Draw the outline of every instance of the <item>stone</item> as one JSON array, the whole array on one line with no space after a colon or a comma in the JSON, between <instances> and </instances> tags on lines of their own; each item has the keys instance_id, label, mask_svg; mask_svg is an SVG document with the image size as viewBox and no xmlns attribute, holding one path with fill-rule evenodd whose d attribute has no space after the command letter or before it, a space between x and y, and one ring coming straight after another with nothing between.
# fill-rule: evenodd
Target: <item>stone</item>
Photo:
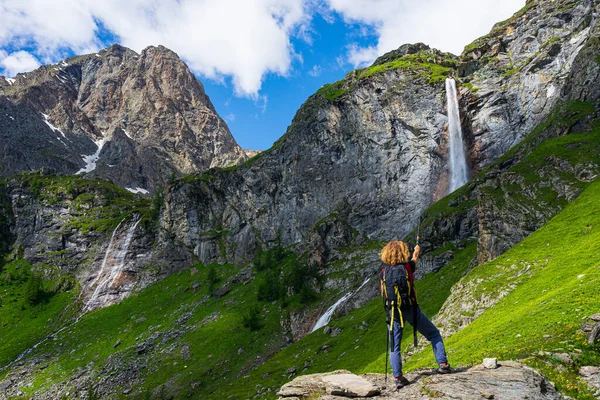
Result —
<instances>
[{"instance_id":1,"label":"stone","mask_svg":"<svg viewBox=\"0 0 600 400\"><path fill-rule=\"evenodd\" d=\"M589 386L596 389L600 390L600 367L594 366L584 366L579 369L579 373Z\"/></svg>"},{"instance_id":2,"label":"stone","mask_svg":"<svg viewBox=\"0 0 600 400\"><path fill-rule=\"evenodd\" d=\"M567 353L550 353L550 355L554 357L564 363L569 365L573 365L573 360L571 356Z\"/></svg>"},{"instance_id":3,"label":"stone","mask_svg":"<svg viewBox=\"0 0 600 400\"><path fill-rule=\"evenodd\" d=\"M215 298L219 298L224 296L230 292L232 288L228 286L222 286L214 291L211 295Z\"/></svg>"},{"instance_id":4,"label":"stone","mask_svg":"<svg viewBox=\"0 0 600 400\"><path fill-rule=\"evenodd\" d=\"M497 358L484 358L483 361L482 365L486 368L489 369L493 369L498 368Z\"/></svg>"},{"instance_id":5,"label":"stone","mask_svg":"<svg viewBox=\"0 0 600 400\"><path fill-rule=\"evenodd\" d=\"M370 382L363 378L353 374L338 374L334 375L323 376L322 379L326 385L326 391L328 394L346 397L371 397L380 394L381 390Z\"/></svg>"},{"instance_id":6,"label":"stone","mask_svg":"<svg viewBox=\"0 0 600 400\"><path fill-rule=\"evenodd\" d=\"M483 388L480 392L481 396L486 399L493 399L495 398L494 394L484 389Z\"/></svg>"},{"instance_id":7,"label":"stone","mask_svg":"<svg viewBox=\"0 0 600 400\"><path fill-rule=\"evenodd\" d=\"M122 341L121 339L118 339L116 343L113 346L113 348L116 348L121 345Z\"/></svg>"},{"instance_id":8,"label":"stone","mask_svg":"<svg viewBox=\"0 0 600 400\"><path fill-rule=\"evenodd\" d=\"M592 327L588 335L587 336L587 343L591 345L600 342L600 322L596 322Z\"/></svg>"}]
</instances>

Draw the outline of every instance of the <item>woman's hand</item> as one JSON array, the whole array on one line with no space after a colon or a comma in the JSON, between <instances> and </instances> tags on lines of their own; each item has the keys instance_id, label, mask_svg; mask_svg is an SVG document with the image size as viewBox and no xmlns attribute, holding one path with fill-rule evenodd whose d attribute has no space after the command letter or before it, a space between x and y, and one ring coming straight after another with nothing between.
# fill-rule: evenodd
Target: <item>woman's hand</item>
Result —
<instances>
[{"instance_id":1,"label":"woman's hand","mask_svg":"<svg viewBox=\"0 0 600 400\"><path fill-rule=\"evenodd\" d=\"M418 258L420 251L420 245L416 245L414 249L413 256L412 255L412 260L416 262Z\"/></svg>"}]
</instances>

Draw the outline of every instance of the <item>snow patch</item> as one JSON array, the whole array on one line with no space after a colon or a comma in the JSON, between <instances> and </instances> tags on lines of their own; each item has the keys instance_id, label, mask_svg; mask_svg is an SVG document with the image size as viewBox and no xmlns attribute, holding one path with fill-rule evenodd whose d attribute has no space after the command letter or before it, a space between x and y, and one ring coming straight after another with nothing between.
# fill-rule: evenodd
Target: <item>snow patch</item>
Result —
<instances>
[{"instance_id":1,"label":"snow patch","mask_svg":"<svg viewBox=\"0 0 600 400\"><path fill-rule=\"evenodd\" d=\"M48 121L48 115L43 113L42 114L44 118L44 121L50 128L54 132L58 131L65 139L67 139L66 135L58 128L52 124Z\"/></svg>"},{"instance_id":2,"label":"snow patch","mask_svg":"<svg viewBox=\"0 0 600 400\"><path fill-rule=\"evenodd\" d=\"M15 83L15 79L9 78L5 78L5 79L11 86Z\"/></svg>"},{"instance_id":3,"label":"snow patch","mask_svg":"<svg viewBox=\"0 0 600 400\"><path fill-rule=\"evenodd\" d=\"M548 99L549 98L553 97L556 93L557 88L553 85L549 85L547 89L546 95Z\"/></svg>"},{"instance_id":4,"label":"snow patch","mask_svg":"<svg viewBox=\"0 0 600 400\"><path fill-rule=\"evenodd\" d=\"M99 141L95 144L99 147L94 154L88 155L82 155L83 160L86 164L86 166L78 171L76 174L89 173L96 169L97 163L99 159L100 153L104 145L108 141L104 138Z\"/></svg>"},{"instance_id":5,"label":"snow patch","mask_svg":"<svg viewBox=\"0 0 600 400\"><path fill-rule=\"evenodd\" d=\"M127 188L125 189L132 193L137 194L137 193L148 194L149 192L148 190L138 187L134 189L130 188Z\"/></svg>"},{"instance_id":6,"label":"snow patch","mask_svg":"<svg viewBox=\"0 0 600 400\"><path fill-rule=\"evenodd\" d=\"M99 53L96 53L95 56L97 57L101 57Z\"/></svg>"},{"instance_id":7,"label":"snow patch","mask_svg":"<svg viewBox=\"0 0 600 400\"><path fill-rule=\"evenodd\" d=\"M65 67L69 66L68 62L67 64L66 61L62 60L60 65L64 66Z\"/></svg>"},{"instance_id":8,"label":"snow patch","mask_svg":"<svg viewBox=\"0 0 600 400\"><path fill-rule=\"evenodd\" d=\"M8 114L5 114L6 116L10 118L10 119L14 121L16 119L14 117Z\"/></svg>"},{"instance_id":9,"label":"snow patch","mask_svg":"<svg viewBox=\"0 0 600 400\"><path fill-rule=\"evenodd\" d=\"M132 138L132 137L124 128L123 131L126 135L128 138Z\"/></svg>"}]
</instances>

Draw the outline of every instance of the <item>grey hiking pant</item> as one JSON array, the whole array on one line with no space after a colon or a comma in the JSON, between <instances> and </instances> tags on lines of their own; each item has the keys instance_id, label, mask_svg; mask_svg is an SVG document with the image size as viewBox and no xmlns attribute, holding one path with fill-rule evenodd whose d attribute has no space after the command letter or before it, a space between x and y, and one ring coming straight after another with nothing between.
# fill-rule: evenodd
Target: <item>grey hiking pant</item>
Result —
<instances>
[{"instance_id":1,"label":"grey hiking pant","mask_svg":"<svg viewBox=\"0 0 600 400\"><path fill-rule=\"evenodd\" d=\"M436 360L438 364L447 363L447 356L441 335L439 331L426 315L422 312L420 308L417 308L417 331L423 335L431 344ZM390 340L391 344L390 361L392 368L394 377L399 377L403 375L402 370L402 361L400 351L403 329L398 318L394 318L393 327L393 331ZM409 323L414 326L414 319L413 308L402 309L402 315L405 323ZM389 335L389 324L387 328Z\"/></svg>"}]
</instances>

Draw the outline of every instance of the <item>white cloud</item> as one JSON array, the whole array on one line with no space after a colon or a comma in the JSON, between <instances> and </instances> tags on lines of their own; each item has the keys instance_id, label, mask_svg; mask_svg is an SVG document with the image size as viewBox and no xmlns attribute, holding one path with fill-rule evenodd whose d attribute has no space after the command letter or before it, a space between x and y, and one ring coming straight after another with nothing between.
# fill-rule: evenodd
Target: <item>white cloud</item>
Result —
<instances>
[{"instance_id":1,"label":"white cloud","mask_svg":"<svg viewBox=\"0 0 600 400\"><path fill-rule=\"evenodd\" d=\"M231 77L236 95L249 97L266 106L266 101L260 100L259 90L267 73L289 77L292 63L302 61L302 54L297 54L291 43L292 36L310 43L315 33L311 26L312 16L318 13L330 23L337 12L349 23L359 23L358 35L376 35L377 44L371 47L349 44L347 59L356 66L371 62L375 57L408 42L423 42L446 51L460 53L463 46L489 31L493 23L509 16L523 5L526 0L459 0L424 0L417 2L409 0L119 0L0 0L0 49L36 48L34 55L44 63L59 61L70 51L79 54L96 51L105 45L106 29L123 45L139 51L148 46L161 44L177 52L196 73L224 83ZM34 58L23 55L8 60L11 72L33 64Z\"/></svg>"},{"instance_id":2,"label":"white cloud","mask_svg":"<svg viewBox=\"0 0 600 400\"><path fill-rule=\"evenodd\" d=\"M233 122L235 119L235 114L233 113L228 113L228 114L224 116L224 119L229 122Z\"/></svg>"},{"instance_id":3,"label":"white cloud","mask_svg":"<svg viewBox=\"0 0 600 400\"><path fill-rule=\"evenodd\" d=\"M314 65L308 72L308 74L312 77L318 77L322 73L322 69L320 66L316 65Z\"/></svg>"},{"instance_id":4,"label":"white cloud","mask_svg":"<svg viewBox=\"0 0 600 400\"><path fill-rule=\"evenodd\" d=\"M27 43L35 45L43 61L56 61L56 54L69 48L77 53L92 52L104 46L97 37L101 25L114 34L122 45L140 51L147 46L161 44L177 52L195 72L217 80L227 76L231 76L237 96L256 97L265 75L271 73L287 75L296 56L290 41L291 36L310 38L310 14L307 9L307 0L127 0L52 0L3 0L0 16L0 47L17 43Z\"/></svg>"},{"instance_id":5,"label":"white cloud","mask_svg":"<svg viewBox=\"0 0 600 400\"><path fill-rule=\"evenodd\" d=\"M417 3L411 0L326 0L331 8L342 15L347 22L365 24L373 27L378 39L376 45L371 47L360 47L356 44L349 46L348 61L357 66L371 63L376 57L407 43L422 42L444 51L460 54L465 46L477 38L489 32L493 24L509 17L525 5L525 0L462 0L458 1L436 0L422 0Z\"/></svg>"},{"instance_id":6,"label":"white cloud","mask_svg":"<svg viewBox=\"0 0 600 400\"><path fill-rule=\"evenodd\" d=\"M36 58L31 54L25 51L19 51L8 54L4 51L0 51L0 71L8 77L14 77L18 73L32 71L41 65Z\"/></svg>"}]
</instances>

